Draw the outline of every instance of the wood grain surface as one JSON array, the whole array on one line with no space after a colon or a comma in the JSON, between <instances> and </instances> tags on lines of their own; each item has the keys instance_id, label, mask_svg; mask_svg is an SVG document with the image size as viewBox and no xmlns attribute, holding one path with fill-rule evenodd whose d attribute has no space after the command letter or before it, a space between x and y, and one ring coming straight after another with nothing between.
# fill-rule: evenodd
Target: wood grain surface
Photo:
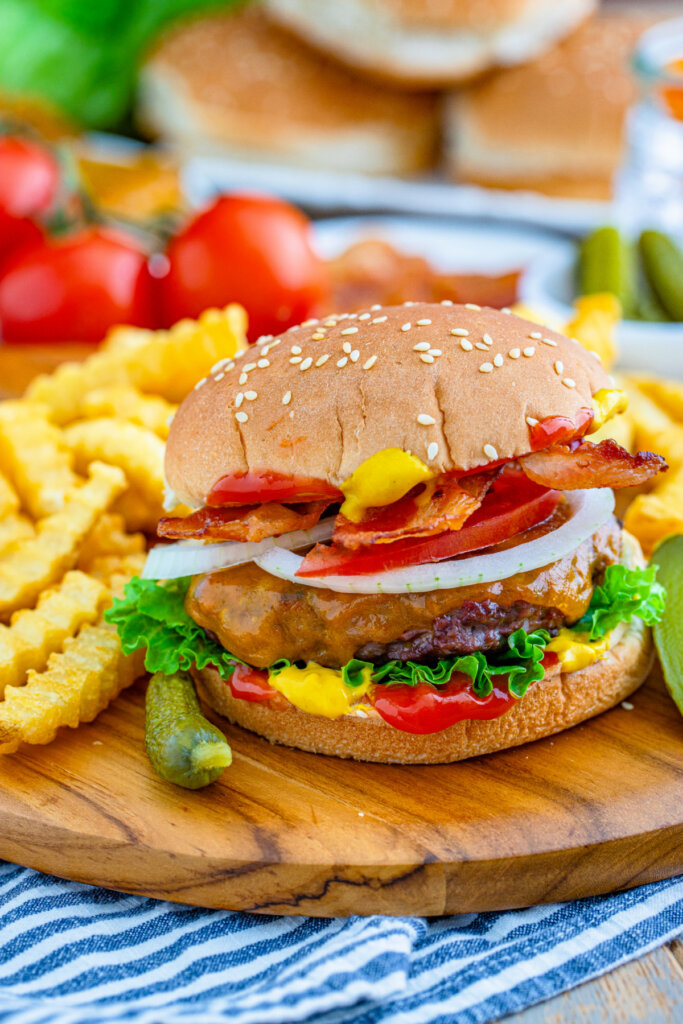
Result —
<instances>
[{"instance_id":1,"label":"wood grain surface","mask_svg":"<svg viewBox=\"0 0 683 1024\"><path fill-rule=\"evenodd\" d=\"M287 914L438 914L513 907L569 899L651 881L683 870L683 810L681 796L683 723L656 673L633 697L634 711L618 708L562 734L527 746L448 766L390 766L361 764L277 747L238 728L224 725L235 754L233 766L210 788L194 793L175 788L154 775L143 751L142 684L127 692L92 725L65 732L47 748L28 748L0 761L0 856L59 875L112 888L199 905Z\"/></svg>"}]
</instances>

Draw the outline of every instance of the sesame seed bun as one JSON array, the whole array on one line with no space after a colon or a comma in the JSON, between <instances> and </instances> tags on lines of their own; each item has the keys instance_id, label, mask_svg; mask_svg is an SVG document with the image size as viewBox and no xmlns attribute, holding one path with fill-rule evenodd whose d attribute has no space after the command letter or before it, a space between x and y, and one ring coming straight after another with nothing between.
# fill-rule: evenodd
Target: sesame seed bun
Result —
<instances>
[{"instance_id":1,"label":"sesame seed bun","mask_svg":"<svg viewBox=\"0 0 683 1024\"><path fill-rule=\"evenodd\" d=\"M496 188L530 189L553 195L606 198L611 194L613 176L622 157L625 116L638 91L628 61L638 36L655 20L652 14L615 14L588 21L552 51L522 67L509 69L448 97L445 104L445 132L448 164L453 178Z\"/></svg>"},{"instance_id":2,"label":"sesame seed bun","mask_svg":"<svg viewBox=\"0 0 683 1024\"><path fill-rule=\"evenodd\" d=\"M364 82L269 23L261 9L251 8L237 12L217 12L180 25L165 33L140 70L137 119L149 134L171 141L192 152L299 165L314 168L374 174L408 174L430 167L435 161L438 130L438 103L433 95L413 95Z\"/></svg>"},{"instance_id":3,"label":"sesame seed bun","mask_svg":"<svg viewBox=\"0 0 683 1024\"><path fill-rule=\"evenodd\" d=\"M489 0L384 0L265 0L270 16L309 43L367 75L414 88L434 87L460 82L493 66L521 63L542 52L572 29L596 7L594 0Z\"/></svg>"},{"instance_id":4,"label":"sesame seed bun","mask_svg":"<svg viewBox=\"0 0 683 1024\"><path fill-rule=\"evenodd\" d=\"M212 668L207 668L195 674L199 695L207 705L219 714L273 742L312 752L381 763L413 763L432 764L452 762L519 745L563 731L614 706L632 694L648 675L653 663L653 646L650 632L639 619L628 625L605 659L579 671L567 674L556 671L530 687L525 697L499 718L487 721L463 721L435 734L415 735L398 730L377 717L362 718L349 715L335 720L303 712L293 706L277 708L233 698L229 687Z\"/></svg>"},{"instance_id":5,"label":"sesame seed bun","mask_svg":"<svg viewBox=\"0 0 683 1024\"><path fill-rule=\"evenodd\" d=\"M226 474L261 470L319 478L339 487L365 459L382 449L396 447L413 453L438 473L458 469L467 470L530 451L530 422L559 414L574 419L581 408L590 408L592 395L610 382L598 359L575 342L548 328L494 309L455 305L418 303L307 322L273 339L263 339L235 360L219 366L184 400L173 420L166 449L166 478L177 499L194 506L203 504L214 485Z\"/></svg>"}]
</instances>

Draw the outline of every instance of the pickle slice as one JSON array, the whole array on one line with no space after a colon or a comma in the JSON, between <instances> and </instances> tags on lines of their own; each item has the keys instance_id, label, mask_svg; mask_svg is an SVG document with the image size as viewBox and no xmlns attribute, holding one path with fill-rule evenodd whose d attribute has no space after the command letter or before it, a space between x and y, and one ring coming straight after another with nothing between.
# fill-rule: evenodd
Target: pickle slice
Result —
<instances>
[{"instance_id":1,"label":"pickle slice","mask_svg":"<svg viewBox=\"0 0 683 1024\"><path fill-rule=\"evenodd\" d=\"M666 607L662 618L654 627L655 642L667 687L680 712L683 714L683 534L676 534L665 539L656 549L651 560L658 567L657 580L666 588Z\"/></svg>"}]
</instances>

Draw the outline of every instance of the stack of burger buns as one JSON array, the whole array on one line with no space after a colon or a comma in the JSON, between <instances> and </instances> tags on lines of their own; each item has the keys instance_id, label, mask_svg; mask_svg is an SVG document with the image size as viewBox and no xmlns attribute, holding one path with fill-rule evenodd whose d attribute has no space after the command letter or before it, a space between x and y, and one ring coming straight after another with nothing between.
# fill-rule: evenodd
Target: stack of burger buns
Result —
<instances>
[{"instance_id":1,"label":"stack of burger buns","mask_svg":"<svg viewBox=\"0 0 683 1024\"><path fill-rule=\"evenodd\" d=\"M138 116L144 131L190 152L288 164L325 170L385 175L412 175L445 164L452 179L505 188L527 188L558 195L604 197L620 157L623 121L634 94L627 60L636 38L652 18L615 5L596 11L598 0L384 0L255 0L249 5L207 14L175 25L156 44L143 65L140 77Z\"/></svg>"}]
</instances>

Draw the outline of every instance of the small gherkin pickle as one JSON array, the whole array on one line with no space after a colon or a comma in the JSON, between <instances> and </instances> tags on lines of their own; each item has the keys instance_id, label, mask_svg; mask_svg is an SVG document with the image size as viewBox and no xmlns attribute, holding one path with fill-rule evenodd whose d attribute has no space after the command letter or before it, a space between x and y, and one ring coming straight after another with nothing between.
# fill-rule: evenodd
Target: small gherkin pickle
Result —
<instances>
[{"instance_id":1,"label":"small gherkin pickle","mask_svg":"<svg viewBox=\"0 0 683 1024\"><path fill-rule=\"evenodd\" d=\"M642 233L639 242L640 251L645 273L653 291L667 314L675 321L683 322L683 253L671 237L661 232L650 230Z\"/></svg>"},{"instance_id":2,"label":"small gherkin pickle","mask_svg":"<svg viewBox=\"0 0 683 1024\"><path fill-rule=\"evenodd\" d=\"M579 266L579 282L581 294L611 293L619 300L625 318L630 319L636 309L636 264L632 247L616 228L605 226L595 231L585 239L581 247Z\"/></svg>"},{"instance_id":3,"label":"small gherkin pickle","mask_svg":"<svg viewBox=\"0 0 683 1024\"><path fill-rule=\"evenodd\" d=\"M666 608L663 617L654 627L654 637L666 684L674 701L683 715L683 535L675 534L665 539L656 549L650 562L658 565L657 580L665 587L667 594Z\"/></svg>"},{"instance_id":4,"label":"small gherkin pickle","mask_svg":"<svg viewBox=\"0 0 683 1024\"><path fill-rule=\"evenodd\" d=\"M189 789L197 789L214 782L231 763L232 753L224 735L202 715L192 679L187 673L179 672L169 676L157 671L151 678L148 685L145 704L145 743L148 756L154 770L165 780Z\"/></svg>"}]
</instances>

